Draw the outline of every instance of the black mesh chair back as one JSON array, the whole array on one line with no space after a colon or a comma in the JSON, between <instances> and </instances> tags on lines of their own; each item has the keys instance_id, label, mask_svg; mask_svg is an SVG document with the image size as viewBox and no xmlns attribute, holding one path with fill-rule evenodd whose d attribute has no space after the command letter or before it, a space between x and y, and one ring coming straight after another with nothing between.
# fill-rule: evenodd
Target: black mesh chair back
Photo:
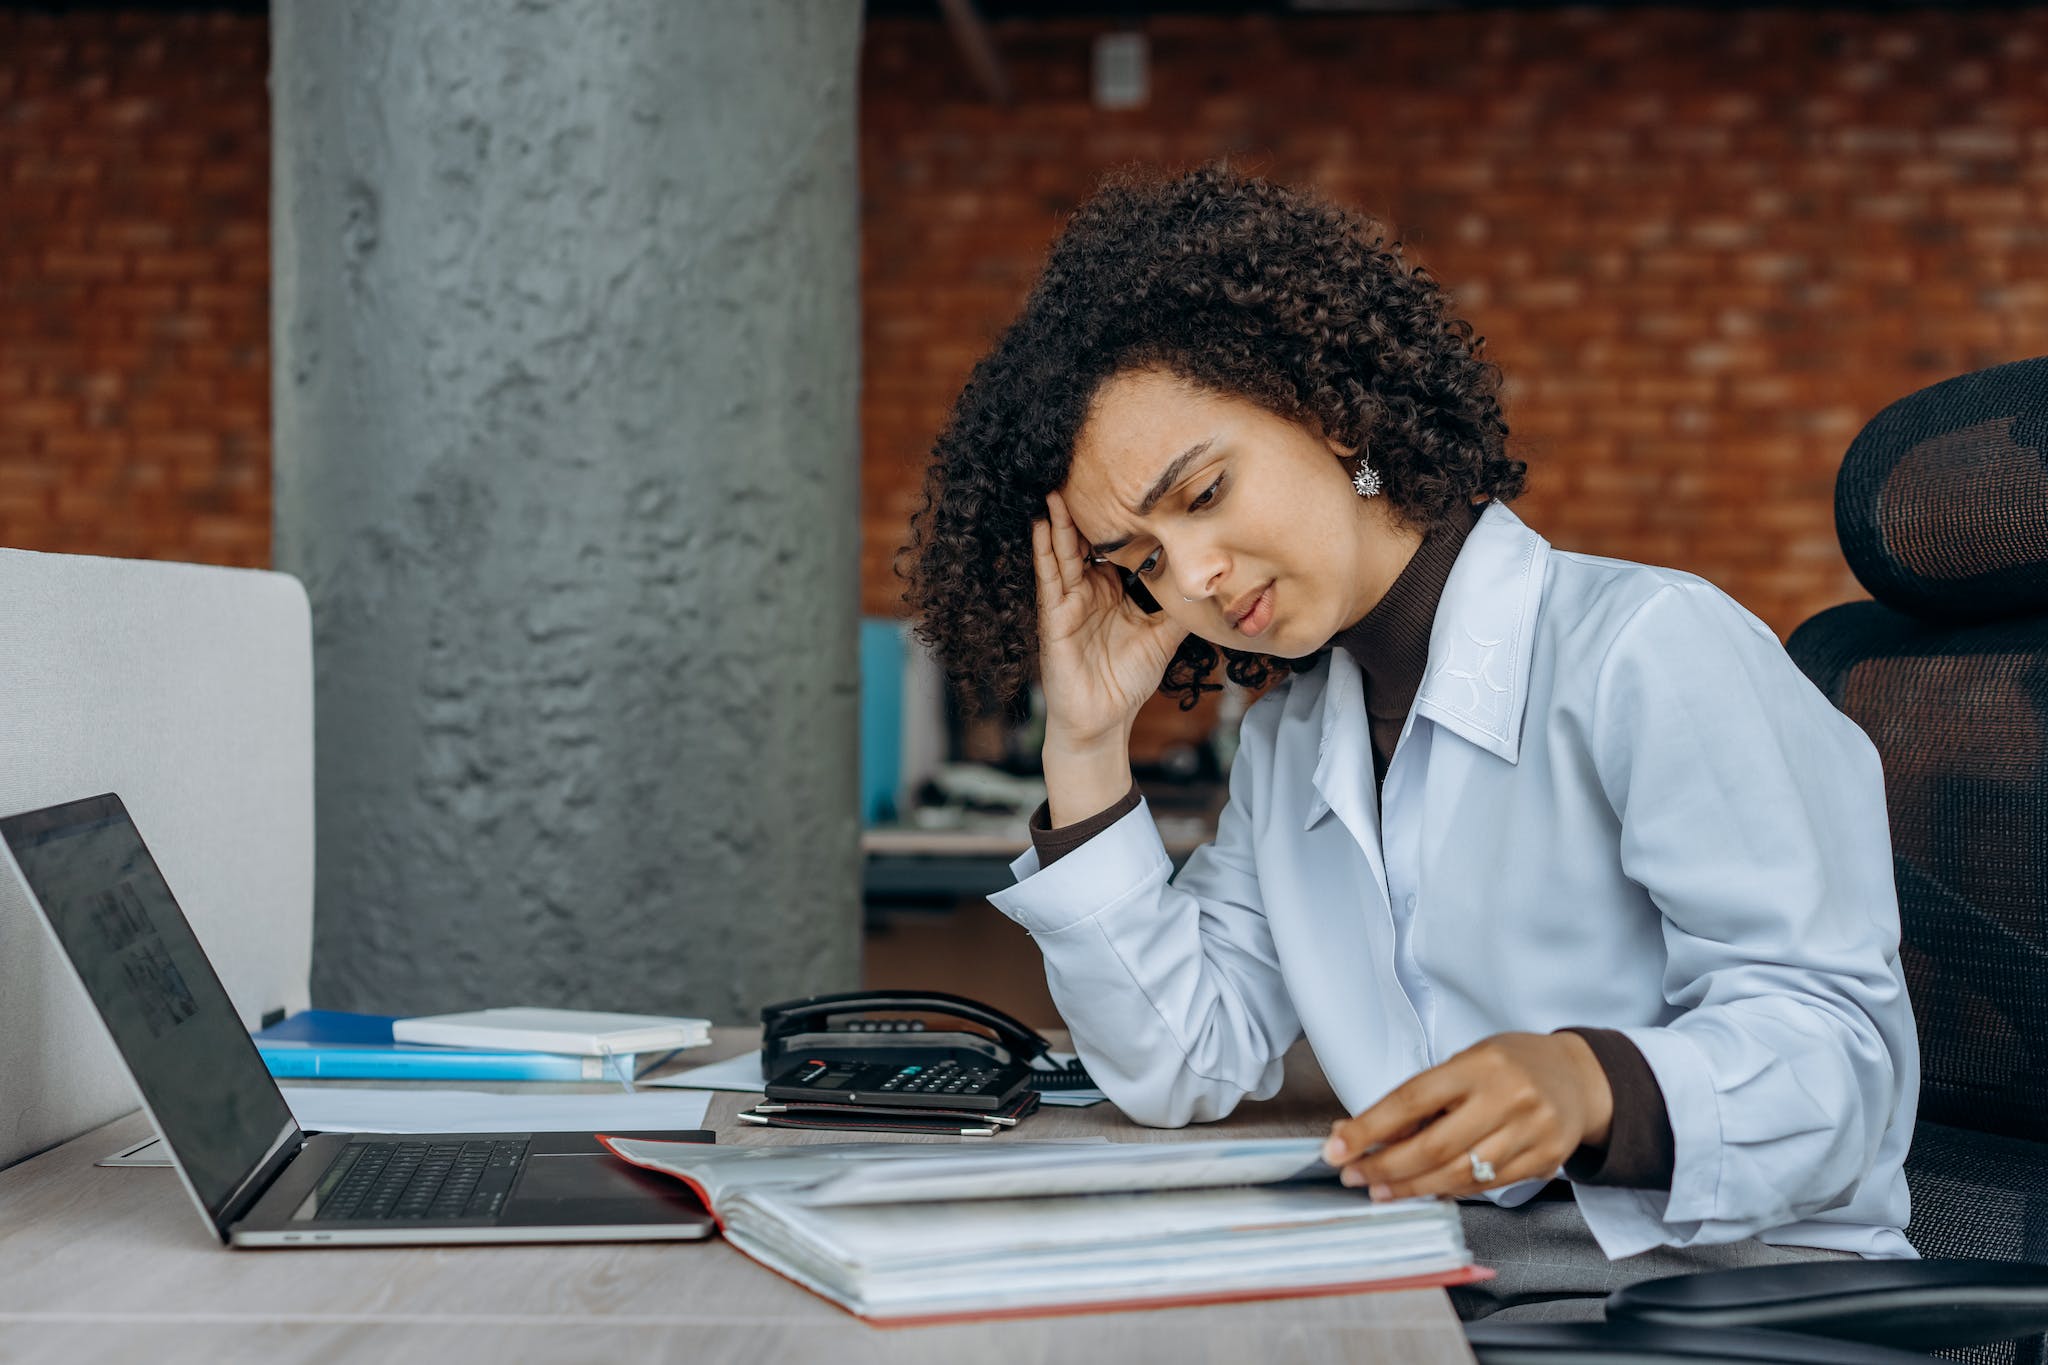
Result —
<instances>
[{"instance_id":1,"label":"black mesh chair back","mask_svg":"<svg viewBox=\"0 0 2048 1365\"><path fill-rule=\"evenodd\" d=\"M1915 1204L1909 1237L1924 1255L2048 1260L2048 357L2000 366L1933 385L1892 405L1869 423L1847 452L1837 486L1836 525L1849 565L1876 600L1829 609L1798 628L1787 647L1808 676L1871 736L1884 762L1902 925L1904 967L1918 1022L1922 1058L1921 1121L1907 1168Z\"/></svg>"}]
</instances>

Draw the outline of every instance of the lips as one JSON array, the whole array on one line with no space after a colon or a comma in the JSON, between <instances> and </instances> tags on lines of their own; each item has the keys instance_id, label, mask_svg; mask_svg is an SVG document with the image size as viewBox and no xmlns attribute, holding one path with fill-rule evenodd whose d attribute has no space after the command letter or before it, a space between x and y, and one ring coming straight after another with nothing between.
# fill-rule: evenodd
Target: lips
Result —
<instances>
[{"instance_id":1,"label":"lips","mask_svg":"<svg viewBox=\"0 0 2048 1365\"><path fill-rule=\"evenodd\" d=\"M1232 627L1248 637L1258 635L1271 622L1273 582L1269 582L1232 605L1225 614Z\"/></svg>"}]
</instances>

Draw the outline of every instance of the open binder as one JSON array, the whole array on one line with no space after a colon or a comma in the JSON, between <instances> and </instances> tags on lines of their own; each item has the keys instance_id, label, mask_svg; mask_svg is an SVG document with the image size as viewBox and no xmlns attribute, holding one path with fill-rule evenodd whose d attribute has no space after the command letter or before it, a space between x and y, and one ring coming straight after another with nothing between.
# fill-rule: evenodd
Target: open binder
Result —
<instances>
[{"instance_id":1,"label":"open binder","mask_svg":"<svg viewBox=\"0 0 2048 1365\"><path fill-rule=\"evenodd\" d=\"M737 1250L867 1320L900 1325L1459 1284L1492 1275L1471 1263L1453 1203L1431 1199L1377 1203L1342 1185L1319 1157L1320 1139L1133 1144L1018 1143L1000 1148L889 1144L732 1148L600 1137L620 1158L689 1183Z\"/></svg>"}]
</instances>

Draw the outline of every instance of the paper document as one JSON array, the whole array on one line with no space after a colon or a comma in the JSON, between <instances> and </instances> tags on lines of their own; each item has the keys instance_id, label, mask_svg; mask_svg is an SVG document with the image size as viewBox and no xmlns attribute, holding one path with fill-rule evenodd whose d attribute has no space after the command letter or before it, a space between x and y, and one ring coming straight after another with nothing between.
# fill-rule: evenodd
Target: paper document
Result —
<instances>
[{"instance_id":1,"label":"paper document","mask_svg":"<svg viewBox=\"0 0 2048 1365\"><path fill-rule=\"evenodd\" d=\"M1335 1184L1337 1173L1320 1159L1323 1138L1289 1138L1147 1143L1074 1144L1021 1141L997 1147L865 1143L713 1148L645 1140L620 1140L609 1145L626 1160L688 1179L714 1200L763 1188L802 1187L806 1205L886 1204L1313 1182ZM1364 1196L1346 1191L1353 1204Z\"/></svg>"},{"instance_id":2,"label":"paper document","mask_svg":"<svg viewBox=\"0 0 2048 1365\"><path fill-rule=\"evenodd\" d=\"M1001 1147L855 1144L720 1149L681 1143L612 1138L606 1144L626 1161L681 1178L699 1192L736 1248L864 1318L902 1323L1122 1305L1127 1307L1466 1282L1490 1273L1472 1266L1454 1204L1429 1198L1376 1203L1338 1183L1336 1172L1320 1160L1321 1138L1109 1144L1087 1147L1019 1142Z\"/></svg>"},{"instance_id":3,"label":"paper document","mask_svg":"<svg viewBox=\"0 0 2048 1365\"><path fill-rule=\"evenodd\" d=\"M280 1087L300 1127L311 1131L392 1133L551 1132L589 1132L699 1129L703 1127L710 1096L698 1093L507 1094L449 1089L320 1087Z\"/></svg>"},{"instance_id":4,"label":"paper document","mask_svg":"<svg viewBox=\"0 0 2048 1365\"><path fill-rule=\"evenodd\" d=\"M762 1090L760 1052L754 1051L716 1062L700 1065L677 1073L636 1081L641 1088L661 1088L730 1091L757 1094Z\"/></svg>"},{"instance_id":5,"label":"paper document","mask_svg":"<svg viewBox=\"0 0 2048 1365\"><path fill-rule=\"evenodd\" d=\"M758 1050L721 1061L698 1066L679 1073L637 1082L642 1088L659 1087L678 1089L714 1090L758 1094L762 1092L761 1058ZM1102 1102L1107 1098L1099 1089L1041 1091L1041 1106L1083 1107ZM1075 1053L1054 1051L1046 1055L1053 1063L1061 1065L1074 1058Z\"/></svg>"}]
</instances>

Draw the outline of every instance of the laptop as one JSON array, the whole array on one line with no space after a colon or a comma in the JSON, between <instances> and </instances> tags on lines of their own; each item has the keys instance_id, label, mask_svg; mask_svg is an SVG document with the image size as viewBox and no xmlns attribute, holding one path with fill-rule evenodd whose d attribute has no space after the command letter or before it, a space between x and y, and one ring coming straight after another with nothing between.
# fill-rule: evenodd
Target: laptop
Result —
<instances>
[{"instance_id":1,"label":"laptop","mask_svg":"<svg viewBox=\"0 0 2048 1365\"><path fill-rule=\"evenodd\" d=\"M107 794L0 819L6 866L37 906L102 1019L189 1194L219 1238L237 1247L695 1240L709 1236L715 1224L683 1184L617 1160L586 1133L384 1134L306 1133L299 1128L120 798ZM635 1133L650 1138L710 1142L711 1132Z\"/></svg>"}]
</instances>

